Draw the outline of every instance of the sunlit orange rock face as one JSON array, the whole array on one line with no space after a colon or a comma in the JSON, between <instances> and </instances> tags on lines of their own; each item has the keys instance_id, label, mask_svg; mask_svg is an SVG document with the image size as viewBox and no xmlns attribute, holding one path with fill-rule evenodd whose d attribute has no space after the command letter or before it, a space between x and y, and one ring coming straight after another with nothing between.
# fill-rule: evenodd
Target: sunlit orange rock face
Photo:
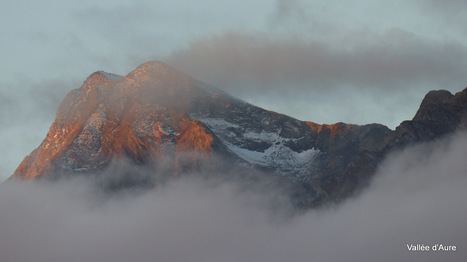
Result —
<instances>
[{"instance_id":1,"label":"sunlit orange rock face","mask_svg":"<svg viewBox=\"0 0 467 262\"><path fill-rule=\"evenodd\" d=\"M360 127L360 126L357 125L341 123L341 122L334 124L319 124L312 122L306 121L307 124L313 132L315 132L320 136L326 136L330 143L335 142L336 138L343 137L347 136L351 131L358 131Z\"/></svg>"},{"instance_id":2,"label":"sunlit orange rock face","mask_svg":"<svg viewBox=\"0 0 467 262\"><path fill-rule=\"evenodd\" d=\"M210 153L213 138L204 128L185 114L185 110L194 97L208 95L193 86L195 80L161 63L149 62L139 67L124 78L102 72L93 73L83 84L81 88L70 92L59 107L56 117L46 137L39 147L26 157L14 173L14 177L23 178L27 180L36 178L47 172L52 173L63 167L70 167L75 170L99 168L110 162L115 156L125 156L140 162L162 154L177 160L177 155L188 151L197 152L197 158Z\"/></svg>"}]
</instances>

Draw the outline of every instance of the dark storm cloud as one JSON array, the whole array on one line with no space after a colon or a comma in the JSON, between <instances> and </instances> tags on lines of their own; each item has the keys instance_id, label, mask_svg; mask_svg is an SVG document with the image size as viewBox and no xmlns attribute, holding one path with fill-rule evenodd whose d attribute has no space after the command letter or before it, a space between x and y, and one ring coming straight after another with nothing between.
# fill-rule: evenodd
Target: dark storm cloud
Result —
<instances>
[{"instance_id":1,"label":"dark storm cloud","mask_svg":"<svg viewBox=\"0 0 467 262\"><path fill-rule=\"evenodd\" d=\"M142 194L116 196L110 199L98 193L83 180L54 184L3 184L0 189L0 261L224 261L441 261L464 261L466 255L465 220L467 216L466 191L467 181L465 156L467 152L467 133L460 133L450 138L432 143L420 145L394 154L385 161L369 188L358 198L350 199L341 205L333 208L312 210L304 214L286 219L275 219L276 213L270 213L268 197L257 193L241 191L232 184L206 184L204 180L192 179L182 179ZM407 244L444 245L456 245L458 251L452 252L435 251L423 252L412 252L407 250Z\"/></svg>"}]
</instances>

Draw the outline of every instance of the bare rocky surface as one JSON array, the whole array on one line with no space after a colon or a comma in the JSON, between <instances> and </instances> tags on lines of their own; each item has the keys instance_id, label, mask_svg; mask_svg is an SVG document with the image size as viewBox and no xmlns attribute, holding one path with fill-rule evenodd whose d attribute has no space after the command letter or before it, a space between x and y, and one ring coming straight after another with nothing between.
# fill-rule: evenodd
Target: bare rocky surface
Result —
<instances>
[{"instance_id":1,"label":"bare rocky surface","mask_svg":"<svg viewBox=\"0 0 467 262\"><path fill-rule=\"evenodd\" d=\"M356 125L341 123L328 125L299 120L254 106L190 77L161 62L147 62L124 77L100 71L93 74L85 80L81 88L73 90L69 93L58 108L56 118L41 145L25 158L11 178L29 180L43 179L50 180L79 175L101 177L100 181L111 190L143 185L151 187L163 180L174 176L200 174L236 179L267 188L284 188L300 207L310 207L325 203L339 201L355 194L367 184L383 157L389 152L418 142L434 140L465 126L467 119L467 89L454 95L446 91L433 91L427 94L414 118L404 122L393 131L381 124Z\"/></svg>"}]
</instances>

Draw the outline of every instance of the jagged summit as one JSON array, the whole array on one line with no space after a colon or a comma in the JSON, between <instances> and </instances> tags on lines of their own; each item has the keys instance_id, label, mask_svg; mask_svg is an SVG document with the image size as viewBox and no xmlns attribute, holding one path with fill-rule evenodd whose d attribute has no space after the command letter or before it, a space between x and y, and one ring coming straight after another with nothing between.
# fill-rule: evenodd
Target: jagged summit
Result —
<instances>
[{"instance_id":1,"label":"jagged summit","mask_svg":"<svg viewBox=\"0 0 467 262\"><path fill-rule=\"evenodd\" d=\"M149 61L142 64L136 68L136 69L129 73L129 75L136 74L140 75L145 74L156 76L161 76L173 73L174 72L180 72L167 64L163 62L159 61Z\"/></svg>"},{"instance_id":2,"label":"jagged summit","mask_svg":"<svg viewBox=\"0 0 467 262\"><path fill-rule=\"evenodd\" d=\"M83 83L82 89L83 88L85 89L90 88L96 86L103 86L112 85L114 81L119 81L115 78L111 77L109 77L108 73L107 73L103 71L96 71L88 77L86 79Z\"/></svg>"},{"instance_id":3,"label":"jagged summit","mask_svg":"<svg viewBox=\"0 0 467 262\"><path fill-rule=\"evenodd\" d=\"M143 89L156 89L160 92L167 89L172 89L172 91L176 91L185 92L189 89L195 86L198 88L203 88L203 84L195 79L183 73L163 62L157 61L150 61L142 64L125 76L121 76L116 74L110 73L103 71L98 71L90 75L84 82L83 87L92 86L107 86L111 85L121 89L124 88L130 89L134 88Z\"/></svg>"},{"instance_id":4,"label":"jagged summit","mask_svg":"<svg viewBox=\"0 0 467 262\"><path fill-rule=\"evenodd\" d=\"M433 90L426 94L422 102L418 111L414 117L413 119L416 120L428 119L432 118L427 114L427 111L430 111L430 108L435 107L443 106L444 105L448 105L450 101L454 96L452 93L446 90Z\"/></svg>"},{"instance_id":5,"label":"jagged summit","mask_svg":"<svg viewBox=\"0 0 467 262\"><path fill-rule=\"evenodd\" d=\"M169 81L183 80L186 81L194 81L194 79L183 73L163 62L155 61L151 61L142 64L134 70L128 74L125 78L140 81L156 80Z\"/></svg>"},{"instance_id":6,"label":"jagged summit","mask_svg":"<svg viewBox=\"0 0 467 262\"><path fill-rule=\"evenodd\" d=\"M103 71L98 71L95 73L97 73L101 75L105 78L112 81L118 81L122 78L124 77L116 74L110 73Z\"/></svg>"},{"instance_id":7,"label":"jagged summit","mask_svg":"<svg viewBox=\"0 0 467 262\"><path fill-rule=\"evenodd\" d=\"M444 90L431 91L426 95L421 104L419 109L413 119L415 121L427 121L436 122L445 125L451 125L451 123L455 123L464 122L463 115L467 112L467 107L465 103L465 100L467 92L467 87L465 90L454 95L448 91ZM457 125L450 127L455 129Z\"/></svg>"},{"instance_id":8,"label":"jagged summit","mask_svg":"<svg viewBox=\"0 0 467 262\"><path fill-rule=\"evenodd\" d=\"M107 166L113 158L126 156L136 161L144 161L148 156L165 155L175 159L176 153L184 148L189 151L206 152L211 150L212 135L208 135L204 129L186 114L202 103L209 105L213 90L207 91L202 83L160 62L149 62L142 65L123 78L100 71L94 73L85 80L82 87L71 91L60 105L55 120L40 147L25 158L13 176L28 179L44 176L56 176L60 173L95 171Z\"/></svg>"},{"instance_id":9,"label":"jagged summit","mask_svg":"<svg viewBox=\"0 0 467 262\"><path fill-rule=\"evenodd\" d=\"M413 120L404 122L393 131L383 125L373 124L360 126L341 123L325 125L302 121L254 106L195 79L161 62L146 62L124 77L100 71L94 73L85 80L82 87L71 91L62 102L50 130L40 146L24 159L11 177L21 179L54 179L66 176L89 175L106 178L104 184L111 180L112 188L129 187L140 184L153 185L158 183L160 174L171 176L209 170L214 175L224 174L227 170L232 177L239 177L243 181L261 181L266 185L278 184L287 186L299 205L312 206L325 201L335 201L351 195L368 182L368 178L373 174L379 162L391 149L419 141L434 139L453 131L467 120L467 89L453 96L446 91L429 92ZM122 175L113 166L121 161L132 163L132 167L147 170L142 178L133 168Z\"/></svg>"}]
</instances>

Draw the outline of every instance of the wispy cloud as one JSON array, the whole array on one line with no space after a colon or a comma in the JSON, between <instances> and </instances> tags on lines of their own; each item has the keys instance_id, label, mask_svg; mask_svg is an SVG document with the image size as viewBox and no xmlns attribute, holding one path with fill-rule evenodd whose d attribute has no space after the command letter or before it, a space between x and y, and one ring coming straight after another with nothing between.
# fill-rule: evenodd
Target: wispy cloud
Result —
<instances>
[{"instance_id":1,"label":"wispy cloud","mask_svg":"<svg viewBox=\"0 0 467 262\"><path fill-rule=\"evenodd\" d=\"M338 90L343 87L353 87L358 90L376 89L382 92L391 92L395 90L402 90L425 83L439 86L464 84L465 80L464 68L467 64L467 52L459 43L449 42L425 41L410 33L398 30L382 35L375 35L362 31L348 37L347 42L338 47L329 45L321 41L309 41L294 37L280 39L261 34L257 35L251 34L231 33L194 42L188 49L176 52L169 59L175 66L209 82L232 89L228 84L246 82L261 83L252 92L262 92L269 88L285 89L285 86L270 86L275 83L287 84L290 91Z\"/></svg>"},{"instance_id":2,"label":"wispy cloud","mask_svg":"<svg viewBox=\"0 0 467 262\"><path fill-rule=\"evenodd\" d=\"M323 40L308 40L292 35L278 38L265 34L230 33L198 40L190 45L187 49L176 52L168 59L170 63L194 76L251 102L267 108L307 120L325 123L340 121L361 124L376 122L395 127L402 121L412 117L425 93L433 89L447 89L455 92L463 89L467 83L464 70L467 66L467 51L464 46L454 41L428 41L404 30L394 30L384 34L375 34L368 31L357 31L344 37L342 44L334 46Z\"/></svg>"}]
</instances>

